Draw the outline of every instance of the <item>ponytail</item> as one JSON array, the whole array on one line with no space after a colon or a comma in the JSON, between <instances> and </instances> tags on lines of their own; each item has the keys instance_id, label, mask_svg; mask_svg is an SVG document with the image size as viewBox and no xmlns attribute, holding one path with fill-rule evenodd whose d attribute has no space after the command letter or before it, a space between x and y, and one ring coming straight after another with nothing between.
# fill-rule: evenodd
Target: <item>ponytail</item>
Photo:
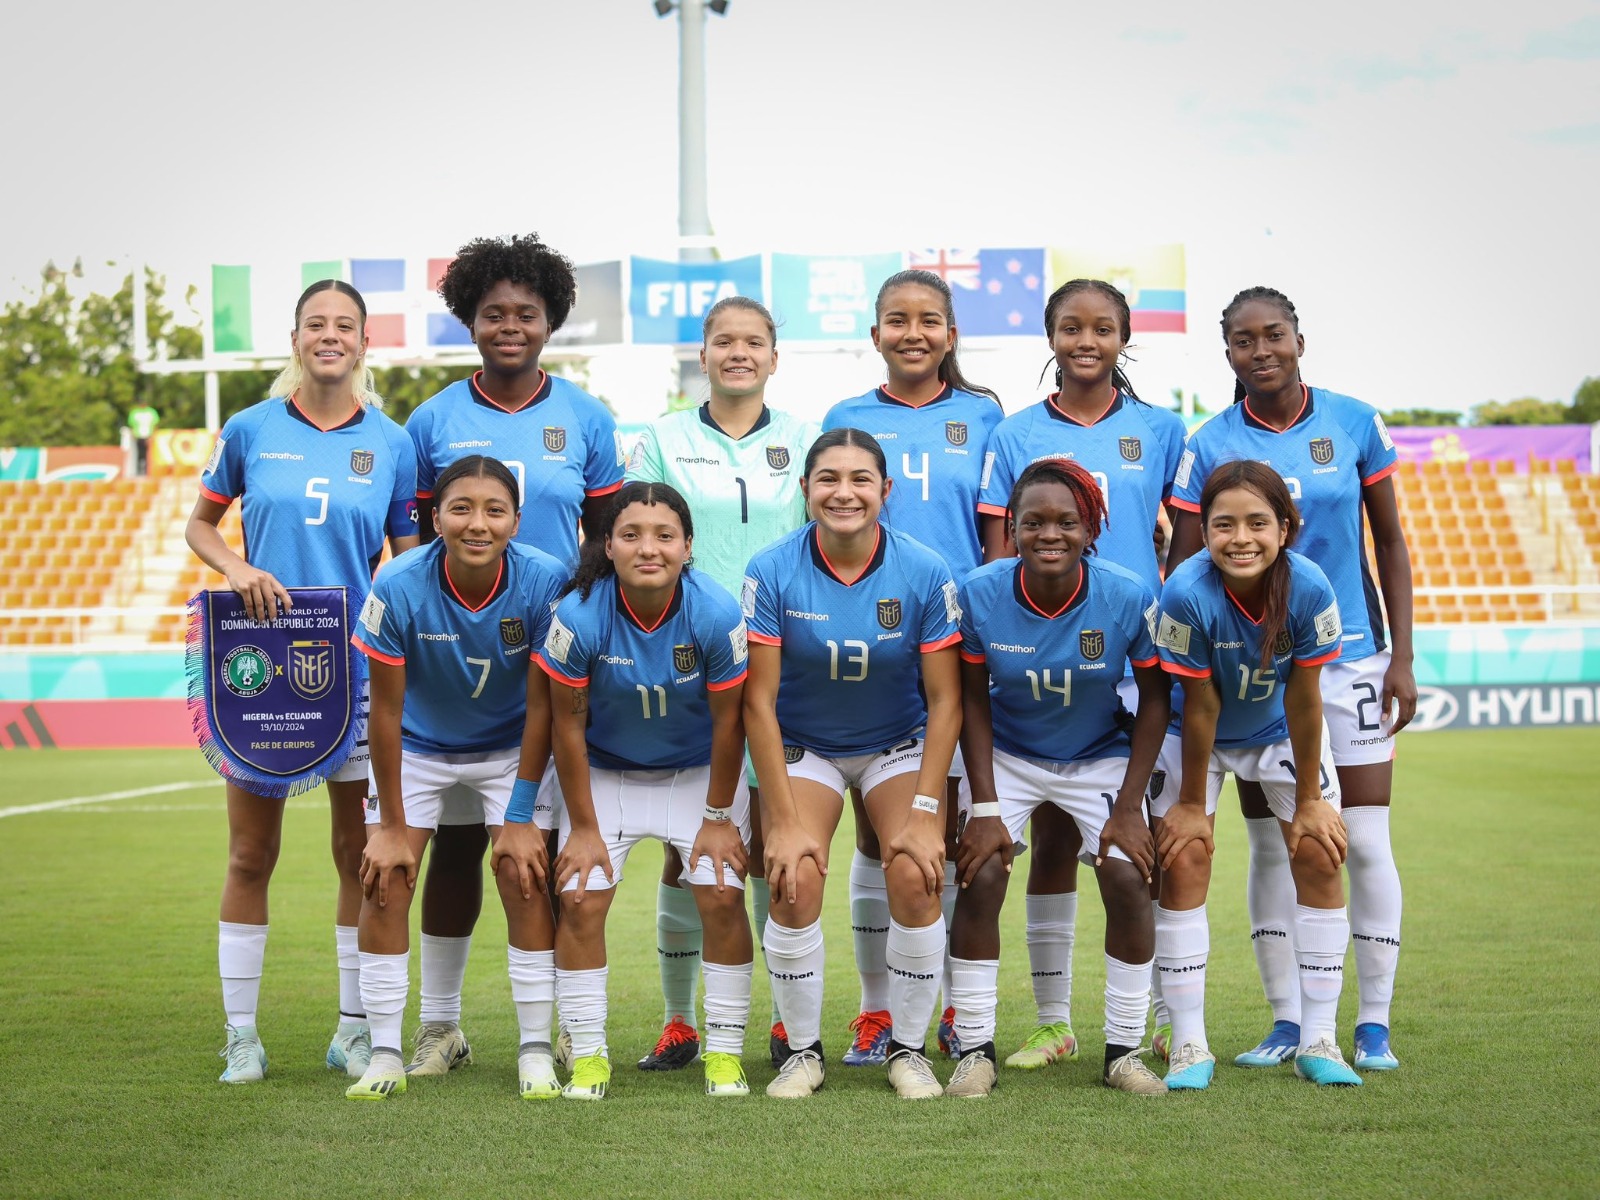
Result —
<instances>
[{"instance_id":1,"label":"ponytail","mask_svg":"<svg viewBox=\"0 0 1600 1200\"><path fill-rule=\"evenodd\" d=\"M295 310L295 327L297 331L304 307L311 297L323 291L336 291L351 299L356 305L361 315L362 331L364 335L367 310L363 297L353 286L340 280L323 279L307 287L297 302ZM358 361L352 380L352 397L360 407L382 409L384 402L378 391L375 376L363 353ZM291 396L301 387L303 380L303 368L296 350L268 388L271 396Z\"/></svg>"},{"instance_id":2,"label":"ponytail","mask_svg":"<svg viewBox=\"0 0 1600 1200\"><path fill-rule=\"evenodd\" d=\"M952 292L943 278L930 271L913 269L899 271L887 278L880 287L875 302L875 320L880 320L886 296L895 288L903 286L921 286L938 293L943 299L946 320L953 330L956 326ZM976 384L966 379L961 370L957 358L957 345L953 344L938 365L937 378L952 389L984 396L999 404L999 398L993 390Z\"/></svg>"}]
</instances>

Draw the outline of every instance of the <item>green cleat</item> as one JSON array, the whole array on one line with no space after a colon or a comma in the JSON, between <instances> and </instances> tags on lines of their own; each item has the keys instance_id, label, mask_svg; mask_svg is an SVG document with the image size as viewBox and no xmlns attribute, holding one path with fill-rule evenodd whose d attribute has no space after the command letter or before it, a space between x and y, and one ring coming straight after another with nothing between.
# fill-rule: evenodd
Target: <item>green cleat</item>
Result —
<instances>
[{"instance_id":1,"label":"green cleat","mask_svg":"<svg viewBox=\"0 0 1600 1200\"><path fill-rule=\"evenodd\" d=\"M562 1097L569 1100L596 1101L604 1099L612 1072L610 1061L604 1053L581 1057L575 1060L570 1081L561 1092Z\"/></svg>"},{"instance_id":2,"label":"green cleat","mask_svg":"<svg viewBox=\"0 0 1600 1200\"><path fill-rule=\"evenodd\" d=\"M542 1043L524 1043L520 1048L518 1058L519 1080L519 1097L524 1100L542 1100L558 1098L562 1095L562 1087L556 1075L550 1044Z\"/></svg>"},{"instance_id":3,"label":"green cleat","mask_svg":"<svg viewBox=\"0 0 1600 1200\"><path fill-rule=\"evenodd\" d=\"M750 1090L739 1056L723 1052L708 1052L703 1055L705 1095L718 1097L747 1096Z\"/></svg>"},{"instance_id":4,"label":"green cleat","mask_svg":"<svg viewBox=\"0 0 1600 1200\"><path fill-rule=\"evenodd\" d=\"M365 1101L383 1101L394 1095L403 1094L407 1087L407 1078L402 1059L397 1049L375 1048L372 1053L368 1067L360 1079L345 1090L346 1099Z\"/></svg>"},{"instance_id":5,"label":"green cleat","mask_svg":"<svg viewBox=\"0 0 1600 1200\"><path fill-rule=\"evenodd\" d=\"M1040 1069L1062 1060L1075 1060L1078 1055L1077 1042L1069 1023L1063 1021L1038 1026L1029 1036L1019 1050L1007 1057L1005 1065L1012 1068L1027 1070Z\"/></svg>"}]
</instances>

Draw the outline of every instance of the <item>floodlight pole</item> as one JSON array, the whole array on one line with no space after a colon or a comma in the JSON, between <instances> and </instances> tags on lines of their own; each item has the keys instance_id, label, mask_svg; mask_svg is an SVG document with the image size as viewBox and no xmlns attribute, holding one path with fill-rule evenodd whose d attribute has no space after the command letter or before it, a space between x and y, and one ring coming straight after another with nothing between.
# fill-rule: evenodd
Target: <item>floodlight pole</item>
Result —
<instances>
[{"instance_id":1,"label":"floodlight pole","mask_svg":"<svg viewBox=\"0 0 1600 1200\"><path fill-rule=\"evenodd\" d=\"M708 261L713 257L712 234L708 209L706 145L705 0L678 0L676 6L679 18L679 261Z\"/></svg>"}]
</instances>

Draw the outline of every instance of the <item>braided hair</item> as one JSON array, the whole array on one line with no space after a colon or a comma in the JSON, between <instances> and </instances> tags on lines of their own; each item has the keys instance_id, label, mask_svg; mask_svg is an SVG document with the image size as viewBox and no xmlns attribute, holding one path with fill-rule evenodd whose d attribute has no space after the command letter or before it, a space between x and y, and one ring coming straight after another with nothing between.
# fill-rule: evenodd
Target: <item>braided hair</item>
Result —
<instances>
[{"instance_id":1,"label":"braided hair","mask_svg":"<svg viewBox=\"0 0 1600 1200\"><path fill-rule=\"evenodd\" d=\"M1124 347L1131 341L1131 310L1125 295L1114 285L1104 280L1076 278L1058 287L1047 300L1044 316L1044 327L1047 339L1053 341L1056 312L1061 305L1072 296L1086 292L1096 292L1113 303L1119 314L1119 331ZM1115 387L1135 399L1139 397L1121 367L1120 360L1127 358L1125 348L1113 370L1111 379ZM1063 379L1060 366L1053 355L1041 373L1040 380L1054 364L1056 386L1059 391Z\"/></svg>"},{"instance_id":2,"label":"braided hair","mask_svg":"<svg viewBox=\"0 0 1600 1200\"><path fill-rule=\"evenodd\" d=\"M1286 315L1295 332L1299 332L1298 316L1294 304L1286 295L1275 289L1264 286L1254 286L1238 292L1223 310L1221 324L1225 345L1227 341L1229 323L1245 304L1258 301L1277 307ZM1246 397L1246 390L1242 381L1236 379L1233 402L1238 404Z\"/></svg>"}]
</instances>

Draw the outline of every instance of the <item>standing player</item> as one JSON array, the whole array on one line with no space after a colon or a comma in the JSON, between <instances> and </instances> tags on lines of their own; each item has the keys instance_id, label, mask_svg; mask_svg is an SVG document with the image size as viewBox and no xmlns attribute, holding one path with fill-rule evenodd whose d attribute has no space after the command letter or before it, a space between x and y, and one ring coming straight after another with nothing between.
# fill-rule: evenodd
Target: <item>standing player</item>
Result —
<instances>
[{"instance_id":1,"label":"standing player","mask_svg":"<svg viewBox=\"0 0 1600 1200\"><path fill-rule=\"evenodd\" d=\"M892 1029L887 1078L903 1098L926 1098L943 1092L923 1051L947 940L939 896L943 877L944 829L941 803L961 721L956 585L939 555L879 520L890 487L883 452L871 435L847 427L822 434L807 453L805 485L811 523L754 556L742 594L753 649L744 710L751 752L765 797L767 877L775 892L765 943L767 963L791 1052L767 1090L770 1096L799 1099L821 1088L824 1074L820 1033L824 952L820 918L827 853L847 788L858 788L884 853L891 922L886 950Z\"/></svg>"},{"instance_id":2,"label":"standing player","mask_svg":"<svg viewBox=\"0 0 1600 1200\"><path fill-rule=\"evenodd\" d=\"M1157 595L1162 583L1153 536L1182 455L1185 427L1176 414L1140 401L1118 365L1131 337L1131 313L1122 291L1101 280L1075 279L1057 288L1047 300L1044 325L1055 357L1057 392L1007 419L994 431L986 458L979 508L986 561L1008 554L1004 505L1026 465L1047 457L1068 457L1087 468L1107 500L1106 528L1097 545L1098 556L1132 571ZM1072 955L1076 916L1077 830L1053 804L1039 807L1033 820L1034 850L1027 890L1027 932L1038 1024L1020 1049L1006 1060L1008 1066L1031 1069L1076 1056L1077 1046L1070 1022ZM1151 785L1175 785L1178 750L1172 735ZM1124 680L1123 701L1132 709L1139 700L1131 679Z\"/></svg>"},{"instance_id":3,"label":"standing player","mask_svg":"<svg viewBox=\"0 0 1600 1200\"><path fill-rule=\"evenodd\" d=\"M310 286L297 302L290 361L274 382L270 398L229 418L201 480L201 493L186 527L186 541L201 560L224 576L253 619L271 619L290 604L285 587L344 585L354 613L365 599L387 535L396 554L416 545L416 454L401 428L379 412L371 374L366 365L365 303L354 287L326 279ZM268 923L268 887L281 843L283 800L260 797L228 781L229 857L219 924L219 963L227 1021L224 1083L254 1082L264 1077L268 1061L255 1027ZM357 925L361 902L362 809L366 793L366 680L356 679L360 697L356 752L327 777L333 820L333 857L339 880L335 932L340 982L340 1022L327 1054L327 1066L360 1076L370 1053L368 1025L360 997ZM216 527L235 498L241 498L247 557L241 558L230 550Z\"/></svg>"},{"instance_id":4,"label":"standing player","mask_svg":"<svg viewBox=\"0 0 1600 1200\"><path fill-rule=\"evenodd\" d=\"M962 589L963 740L969 766L961 798L965 820L957 866L962 882L951 940L956 1030L963 1053L946 1093L966 1097L987 1096L996 1080L994 1039L999 951L999 916L1007 888L1011 857L1029 817L1042 805L1054 805L1077 824L1087 861L1094 862L1106 911L1105 1085L1136 1094L1162 1094L1167 1088L1138 1057L1148 1015L1154 932L1148 886L1155 855L1143 801L1169 719L1171 685L1162 673L1153 640L1157 602L1150 588L1124 569L1091 557L1104 515L1104 499L1096 483L1080 465L1066 460L1043 460L1024 469L1008 503L1010 531L1020 557L992 562L970 575ZM1124 664L1132 664L1139 694L1138 715L1128 730L1117 692Z\"/></svg>"},{"instance_id":5,"label":"standing player","mask_svg":"<svg viewBox=\"0 0 1600 1200\"><path fill-rule=\"evenodd\" d=\"M580 518L590 527L621 484L620 445L613 417L600 401L539 365L548 338L563 325L577 296L572 264L531 235L505 239L477 239L462 246L438 289L452 315L470 329L484 365L471 379L453 384L415 409L407 424L419 457L419 497L425 531L438 473L464 453L479 452L502 460L518 479L521 506L533 516L520 526L515 540L551 554L570 569L576 561ZM425 875L421 941L421 1026L409 1071L418 1075L440 1075L472 1057L459 1025L462 986L473 929L482 905L482 859L488 836L472 805L454 792L447 794Z\"/></svg>"},{"instance_id":6,"label":"standing player","mask_svg":"<svg viewBox=\"0 0 1600 1200\"><path fill-rule=\"evenodd\" d=\"M508 966L520 1029L519 1084L525 1100L558 1096L550 1033L554 994L553 919L545 887L545 848L540 837L497 836L505 823L528 823L550 749L549 691L541 674L531 669L531 647L543 639L566 570L550 555L510 543L519 522L516 479L500 461L471 454L439 474L435 492L436 541L397 560L378 575L353 641L372 660L372 795L368 803L369 836L362 864L366 896L361 915L361 989L372 1026L373 1051L366 1073L345 1091L349 1099L382 1100L407 1089L399 1038L409 983L409 912L419 860L436 826L444 792L453 786L467 789L497 840L494 866L508 922Z\"/></svg>"},{"instance_id":7,"label":"standing player","mask_svg":"<svg viewBox=\"0 0 1600 1200\"><path fill-rule=\"evenodd\" d=\"M1271 463L1284 476L1303 516L1300 550L1327 572L1345 620L1342 654L1322 673L1324 700L1349 837L1350 918L1360 990L1353 1065L1362 1070L1393 1070L1400 1065L1389 1044L1390 1008L1400 943L1402 892L1390 842L1389 815L1393 777L1394 736L1414 715L1417 691L1412 669L1412 591L1410 565L1391 477L1399 461L1380 414L1363 402L1302 383L1298 362L1305 349L1293 304L1277 290L1255 287L1239 293L1224 311L1222 323L1228 358L1238 380L1234 406L1199 428L1190 440L1174 494L1173 562L1183 561L1203 544L1196 501L1218 463L1241 456ZM1290 929L1292 881L1281 841L1259 788L1239 789L1251 846L1248 898L1255 954L1275 1025L1258 1046L1235 1059L1239 1065L1265 1067L1288 1061L1301 1040ZM1366 566L1363 513L1372 533L1379 588L1375 588ZM1393 649L1385 646L1383 613L1386 609Z\"/></svg>"},{"instance_id":8,"label":"standing player","mask_svg":"<svg viewBox=\"0 0 1600 1200\"><path fill-rule=\"evenodd\" d=\"M815 425L767 407L764 388L778 363L774 319L757 300L731 295L714 304L704 319L701 365L710 383L710 398L697 409L666 415L645 429L628 462L627 479L670 484L685 496L698 516L700 535L694 568L737 596L746 566L754 553L805 522L805 506L800 484L802 459L819 431ZM665 1009L663 1033L651 1053L637 1064L643 1070L675 1070L693 1061L701 1049L695 1022L695 991L703 931L695 898L679 882L684 866L669 842L657 895L657 942ZM747 770L751 813L750 880L757 940L761 939L769 904L762 854L758 788L753 771ZM775 1048L784 1044L774 1007L772 1039Z\"/></svg>"},{"instance_id":9,"label":"standing player","mask_svg":"<svg viewBox=\"0 0 1600 1200\"><path fill-rule=\"evenodd\" d=\"M556 610L539 662L552 681L555 751L565 805L556 875L564 900L557 940L559 999L575 1057L567 1099L603 1099L612 1073L606 1045L607 995L606 920L625 859L641 837L652 837L674 847L705 931L706 1049L704 1063L706 1095L730 1097L749 1094L740 1060L750 1005L753 947L742 895L748 842L748 793L743 780L743 688L748 658L745 626L735 599L716 582L686 568L695 537L692 516L681 496L669 485L634 482L619 492L603 535L587 542L571 591Z\"/></svg>"},{"instance_id":10,"label":"standing player","mask_svg":"<svg viewBox=\"0 0 1600 1200\"><path fill-rule=\"evenodd\" d=\"M957 332L951 291L943 279L929 271L909 270L890 275L877 292L872 338L887 367L887 382L863 395L832 406L822 428L862 428L886 446L892 491L884 506L884 521L942 554L958 583L983 561L976 516L980 477L990 434L1005 416L995 393L965 380L956 357ZM885 950L889 914L880 851L858 795L852 791L857 846L850 868L850 902L856 964L861 981L860 1012L852 1024L856 1041L840 1060L846 1067L884 1063L889 1039ZM944 968L945 1007L939 1029L940 1049L950 1053L953 1013L949 1006L949 958ZM954 857L947 860L942 905L948 926L955 902ZM947 787L950 847L954 844L955 790ZM959 752L952 767L957 778L962 774Z\"/></svg>"},{"instance_id":11,"label":"standing player","mask_svg":"<svg viewBox=\"0 0 1600 1200\"><path fill-rule=\"evenodd\" d=\"M1340 609L1326 576L1311 560L1291 551L1300 518L1283 479L1263 463L1235 460L1213 471L1200 496L1200 520L1208 551L1183 562L1165 581L1157 641L1164 668L1181 678L1185 694L1182 777L1176 803L1158 797L1153 807L1164 808L1158 840L1162 877L1156 924L1156 961L1173 1024L1169 1090L1205 1089L1215 1069L1204 1028L1205 971L1210 939L1205 903L1210 876L1216 801L1226 774L1260 785L1277 820L1291 862L1296 898L1292 920L1302 1016L1296 1073L1319 1085L1357 1085L1362 1081L1345 1063L1336 1044L1335 1022L1350 931L1339 872L1346 854L1346 831L1339 814L1340 794L1322 718L1320 668L1340 654Z\"/></svg>"}]
</instances>

